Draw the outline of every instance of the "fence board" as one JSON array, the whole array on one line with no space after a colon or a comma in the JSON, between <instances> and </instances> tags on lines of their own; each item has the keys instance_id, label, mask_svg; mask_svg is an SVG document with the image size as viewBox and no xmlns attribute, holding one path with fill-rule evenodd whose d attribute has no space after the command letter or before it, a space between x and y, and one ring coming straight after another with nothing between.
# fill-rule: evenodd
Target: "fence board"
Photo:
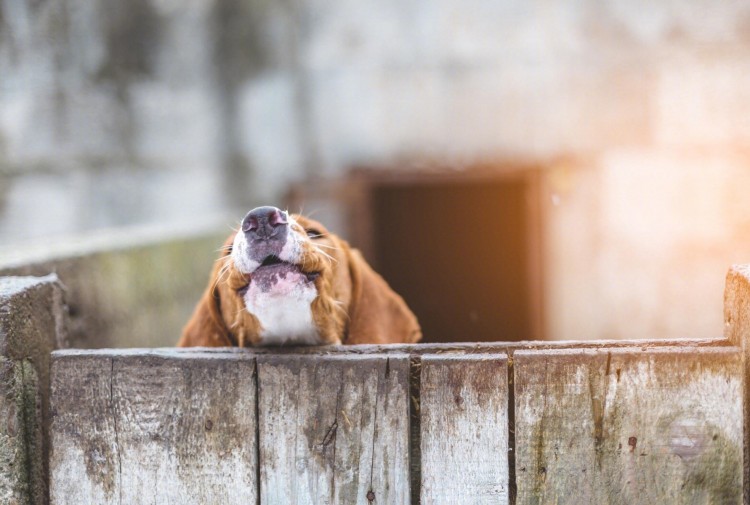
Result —
<instances>
[{"instance_id":1,"label":"fence board","mask_svg":"<svg viewBox=\"0 0 750 505\"><path fill-rule=\"evenodd\" d=\"M705 348L701 349L629 349L516 352L515 357L515 414L517 494L517 504L565 503L652 504L739 504L742 500L742 360L737 348Z\"/></svg>"},{"instance_id":2,"label":"fence board","mask_svg":"<svg viewBox=\"0 0 750 505\"><path fill-rule=\"evenodd\" d=\"M339 504L370 503L392 505L409 504L408 441L409 427L408 386L408 356L342 356L259 356L259 417L261 504Z\"/></svg>"},{"instance_id":3,"label":"fence board","mask_svg":"<svg viewBox=\"0 0 750 505\"><path fill-rule=\"evenodd\" d=\"M421 388L421 474L422 478L421 501L423 505L453 505L459 503L463 505L508 504L508 376L506 355L491 355L457 356L450 357L431 355L422 357Z\"/></svg>"},{"instance_id":4,"label":"fence board","mask_svg":"<svg viewBox=\"0 0 750 505\"><path fill-rule=\"evenodd\" d=\"M197 505L255 503L257 499L256 472L256 429L254 359L240 356L183 355L179 356L65 356L56 358L52 373L53 417L51 429L51 503L56 504L173 503Z\"/></svg>"},{"instance_id":5,"label":"fence board","mask_svg":"<svg viewBox=\"0 0 750 505\"><path fill-rule=\"evenodd\" d=\"M743 358L738 347L661 347L516 351L513 357L514 390L507 390L509 360L504 353L458 354L422 354L411 370L409 355L339 353L328 347L313 354L182 351L63 351L52 354L51 504L194 504L409 504L411 497L410 476L422 504L460 504L509 503L512 486L508 456L508 435L515 429L517 504L567 503L727 505L741 503ZM417 436L410 446L411 420Z\"/></svg>"}]
</instances>

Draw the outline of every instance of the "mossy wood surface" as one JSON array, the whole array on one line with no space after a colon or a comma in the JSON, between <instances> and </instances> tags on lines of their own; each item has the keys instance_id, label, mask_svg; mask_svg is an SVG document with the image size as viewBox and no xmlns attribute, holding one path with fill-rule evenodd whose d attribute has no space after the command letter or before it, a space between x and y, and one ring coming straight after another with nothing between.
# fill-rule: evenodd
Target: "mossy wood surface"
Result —
<instances>
[{"instance_id":1,"label":"mossy wood surface","mask_svg":"<svg viewBox=\"0 0 750 505\"><path fill-rule=\"evenodd\" d=\"M51 490L52 504L105 503L260 504L319 503L408 504L419 496L423 504L456 503L466 504L511 503L515 491L517 504L577 503L644 504L740 504L742 491L742 359L738 348L727 346L516 351L513 356L451 352L417 356L344 353L328 347L308 354L254 352L250 350L59 351L53 354Z\"/></svg>"},{"instance_id":2,"label":"mossy wood surface","mask_svg":"<svg viewBox=\"0 0 750 505\"><path fill-rule=\"evenodd\" d=\"M65 314L63 288L54 274L43 277L0 277L0 503L12 505L43 505L47 503L47 451L46 428L49 415L48 406L50 352L65 342Z\"/></svg>"},{"instance_id":3,"label":"mossy wood surface","mask_svg":"<svg viewBox=\"0 0 750 505\"><path fill-rule=\"evenodd\" d=\"M125 236L90 249L82 246L80 252L74 248L60 257L38 257L25 264L4 264L0 255L0 276L46 275L54 271L66 287L66 299L69 309L67 338L71 347L80 348L155 347L175 345L183 326L189 317L209 281L209 274L220 248L230 231L220 231L172 238L165 229L161 239L141 240L136 236Z\"/></svg>"},{"instance_id":4,"label":"mossy wood surface","mask_svg":"<svg viewBox=\"0 0 750 505\"><path fill-rule=\"evenodd\" d=\"M703 348L699 352L665 348L643 351L639 349L535 351L518 352L514 355L516 468L518 488L517 504L573 504L590 503L660 505L742 504L742 361L738 348Z\"/></svg>"}]
</instances>

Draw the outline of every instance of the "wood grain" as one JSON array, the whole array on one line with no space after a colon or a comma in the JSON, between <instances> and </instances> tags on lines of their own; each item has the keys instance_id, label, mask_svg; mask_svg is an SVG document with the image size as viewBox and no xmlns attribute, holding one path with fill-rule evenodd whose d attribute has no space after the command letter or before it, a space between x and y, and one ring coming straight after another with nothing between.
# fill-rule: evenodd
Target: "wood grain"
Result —
<instances>
[{"instance_id":1,"label":"wood grain","mask_svg":"<svg viewBox=\"0 0 750 505\"><path fill-rule=\"evenodd\" d=\"M744 355L745 371L745 377L750 378L750 265L733 265L726 277L724 297L724 337L730 342L741 349ZM744 448L743 461L744 501L745 505L750 504L750 401L747 388L743 397L744 402L743 413L745 421L744 432Z\"/></svg>"},{"instance_id":2,"label":"wood grain","mask_svg":"<svg viewBox=\"0 0 750 505\"><path fill-rule=\"evenodd\" d=\"M39 412L40 399L38 392L38 380L33 365L27 360L13 360L0 355L0 504L43 504L46 487L41 471L43 454L40 445L42 431ZM38 483L44 483L39 489L35 489Z\"/></svg>"},{"instance_id":3,"label":"wood grain","mask_svg":"<svg viewBox=\"0 0 750 505\"><path fill-rule=\"evenodd\" d=\"M408 356L371 356L341 355L337 356L258 356L259 384L260 486L262 504L364 504L405 505L409 503L408 406Z\"/></svg>"},{"instance_id":4,"label":"wood grain","mask_svg":"<svg viewBox=\"0 0 750 505\"><path fill-rule=\"evenodd\" d=\"M51 428L50 491L52 504L197 504L256 504L256 429L254 360L241 356L213 358L209 355L185 354L178 357L146 356L133 355L128 357L79 356L55 357L52 370L53 418Z\"/></svg>"},{"instance_id":5,"label":"wood grain","mask_svg":"<svg viewBox=\"0 0 750 505\"><path fill-rule=\"evenodd\" d=\"M738 347L643 347L515 351L511 373L515 388L508 390L509 361L504 353L433 354L410 355L339 352L332 347L306 354L158 350L146 351L65 351L52 354L51 503L56 504L322 504L407 505L413 491L423 504L460 504L509 503L512 487L508 437L514 432L517 504L563 504L567 503L728 505L741 503L743 452L742 422L743 361ZM419 435L410 448L410 428Z\"/></svg>"},{"instance_id":6,"label":"wood grain","mask_svg":"<svg viewBox=\"0 0 750 505\"><path fill-rule=\"evenodd\" d=\"M517 504L541 504L590 503L660 505L740 504L742 500L742 361L738 348L669 349L665 348L521 352L515 354L515 403Z\"/></svg>"},{"instance_id":7,"label":"wood grain","mask_svg":"<svg viewBox=\"0 0 750 505\"><path fill-rule=\"evenodd\" d=\"M456 504L469 505L508 504L508 410L507 359L505 355L460 356L448 357L429 355L422 358L421 395L421 471L422 478L421 501L423 505Z\"/></svg>"}]
</instances>

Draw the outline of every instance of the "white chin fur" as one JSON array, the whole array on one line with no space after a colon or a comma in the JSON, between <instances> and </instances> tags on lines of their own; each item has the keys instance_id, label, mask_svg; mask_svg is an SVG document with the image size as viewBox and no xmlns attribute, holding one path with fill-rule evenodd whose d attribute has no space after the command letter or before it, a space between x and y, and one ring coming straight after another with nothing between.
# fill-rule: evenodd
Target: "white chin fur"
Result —
<instances>
[{"instance_id":1,"label":"white chin fur","mask_svg":"<svg viewBox=\"0 0 750 505\"><path fill-rule=\"evenodd\" d=\"M258 287L251 283L244 299L246 309L258 319L262 327L259 345L317 345L322 343L313 319L311 304L317 295L317 291L313 285L300 283L290 290L264 292Z\"/></svg>"}]
</instances>

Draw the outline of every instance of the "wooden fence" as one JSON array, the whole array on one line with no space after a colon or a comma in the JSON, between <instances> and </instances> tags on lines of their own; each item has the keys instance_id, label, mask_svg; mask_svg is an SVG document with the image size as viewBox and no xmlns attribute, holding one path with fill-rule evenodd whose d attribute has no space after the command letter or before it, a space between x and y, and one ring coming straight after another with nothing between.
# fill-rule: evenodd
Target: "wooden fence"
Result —
<instances>
[{"instance_id":1,"label":"wooden fence","mask_svg":"<svg viewBox=\"0 0 750 505\"><path fill-rule=\"evenodd\" d=\"M460 504L749 504L742 488L748 481L747 407L745 385L750 334L750 267L735 267L727 278L724 339L614 342L536 342L472 345L348 346L293 349L236 349L64 350L52 352L49 385L41 363L50 354L37 350L38 357L29 359L23 347L28 318L16 309L5 312L0 282L0 324L15 330L0 334L5 370L0 386L0 468L26 469L28 481L8 488L0 471L0 503L45 503L46 490L53 505L71 504ZM32 315L38 313L26 290L9 300ZM47 329L39 335L55 333L54 318L41 319L34 327ZM33 282L31 286L55 302L54 291ZM48 452L49 470L35 459ZM25 453L9 462L2 458Z\"/></svg>"},{"instance_id":2,"label":"wooden fence","mask_svg":"<svg viewBox=\"0 0 750 505\"><path fill-rule=\"evenodd\" d=\"M310 503L453 504L518 503L726 504L742 502L742 356L738 348L710 342L641 342L638 347L513 348L501 346L328 349L301 353L204 352L169 350L143 351L61 351L52 355L51 503L305 504Z\"/></svg>"},{"instance_id":3,"label":"wooden fence","mask_svg":"<svg viewBox=\"0 0 750 505\"><path fill-rule=\"evenodd\" d=\"M695 342L638 342L638 346L601 343L597 346L409 346L319 349L303 352L197 351L56 351L52 366L51 503L308 504L566 504L742 504L743 466L743 359L739 348L722 341Z\"/></svg>"}]
</instances>

